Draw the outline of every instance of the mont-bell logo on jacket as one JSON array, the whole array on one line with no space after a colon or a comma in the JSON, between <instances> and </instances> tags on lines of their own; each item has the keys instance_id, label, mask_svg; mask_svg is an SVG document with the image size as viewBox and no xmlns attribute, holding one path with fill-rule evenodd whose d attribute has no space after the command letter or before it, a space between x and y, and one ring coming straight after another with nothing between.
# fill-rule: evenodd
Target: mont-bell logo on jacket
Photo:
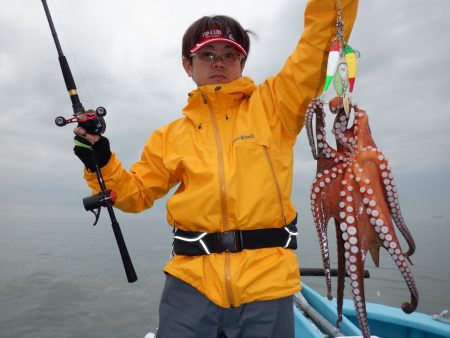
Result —
<instances>
[{"instance_id":1,"label":"mont-bell logo on jacket","mask_svg":"<svg viewBox=\"0 0 450 338\"><path fill-rule=\"evenodd\" d=\"M254 139L255 137L256 136L252 133L250 134L242 134L238 136L233 139L233 143L235 143L237 141L244 141L250 139Z\"/></svg>"}]
</instances>

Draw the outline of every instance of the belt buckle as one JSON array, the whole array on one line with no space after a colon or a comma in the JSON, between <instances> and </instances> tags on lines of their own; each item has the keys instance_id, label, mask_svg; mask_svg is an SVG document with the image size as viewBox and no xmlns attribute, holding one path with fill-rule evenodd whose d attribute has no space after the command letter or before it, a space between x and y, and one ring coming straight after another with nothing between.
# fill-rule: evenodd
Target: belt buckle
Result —
<instances>
[{"instance_id":1,"label":"belt buckle","mask_svg":"<svg viewBox=\"0 0 450 338\"><path fill-rule=\"evenodd\" d=\"M228 231L221 233L219 233L219 245L221 249L221 251L226 252L233 252L231 253L243 251L242 250L242 246L241 233L239 230L230 230L232 231Z\"/></svg>"}]
</instances>

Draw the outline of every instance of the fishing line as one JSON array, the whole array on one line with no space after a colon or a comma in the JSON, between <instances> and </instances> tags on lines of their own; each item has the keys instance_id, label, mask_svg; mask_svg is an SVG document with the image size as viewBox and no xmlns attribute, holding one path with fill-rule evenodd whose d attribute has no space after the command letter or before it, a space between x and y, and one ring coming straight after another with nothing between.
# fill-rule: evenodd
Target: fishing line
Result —
<instances>
[{"instance_id":1,"label":"fishing line","mask_svg":"<svg viewBox=\"0 0 450 338\"><path fill-rule=\"evenodd\" d=\"M78 61L75 53L70 42L69 36L66 32L66 30L63 24L64 20L62 20L57 7L54 1L50 0L56 12L56 16L58 17L59 22L59 26L62 28L63 34L64 39L68 46L70 51L69 53L72 55L71 60L72 58L74 62L78 72L79 76L81 79L81 85L84 89L87 96L88 101L90 101L90 106L94 106L93 100L86 80L85 79L82 71L78 63Z\"/></svg>"}]
</instances>

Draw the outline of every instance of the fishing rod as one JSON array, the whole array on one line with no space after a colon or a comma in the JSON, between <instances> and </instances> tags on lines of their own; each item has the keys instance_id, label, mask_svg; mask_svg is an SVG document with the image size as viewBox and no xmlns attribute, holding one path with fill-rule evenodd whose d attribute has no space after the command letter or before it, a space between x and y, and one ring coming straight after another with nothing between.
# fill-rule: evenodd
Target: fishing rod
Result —
<instances>
[{"instance_id":1,"label":"fishing rod","mask_svg":"<svg viewBox=\"0 0 450 338\"><path fill-rule=\"evenodd\" d=\"M300 268L300 272L301 276L306 277L306 276L311 277L316 277L320 276L321 277L325 276L325 270L322 268ZM330 269L330 276L333 277L338 277L338 269ZM363 278L370 278L370 273L368 270L364 270L363 274ZM347 272L345 272L345 276L349 278L349 276Z\"/></svg>"},{"instance_id":2,"label":"fishing rod","mask_svg":"<svg viewBox=\"0 0 450 338\"><path fill-rule=\"evenodd\" d=\"M56 47L58 53L58 57L65 84L72 103L73 113L73 117L68 119L58 116L55 120L56 125L61 127L68 124L76 122L90 134L99 135L103 134L106 128L106 124L104 118L107 110L103 107L99 107L95 110L85 110L79 98L76 86L67 60L63 53L53 22L46 0L42 0L42 2ZM121 230L113 209L113 205L116 199L116 194L112 191L107 189L100 169L97 163L95 163L95 171L100 188L100 193L95 195L83 198L83 203L85 210L93 212L95 216L95 220L94 225L96 225L99 219L101 208L105 207L109 214L114 234L118 245L128 282L131 283L137 281L137 276L127 249Z\"/></svg>"}]
</instances>

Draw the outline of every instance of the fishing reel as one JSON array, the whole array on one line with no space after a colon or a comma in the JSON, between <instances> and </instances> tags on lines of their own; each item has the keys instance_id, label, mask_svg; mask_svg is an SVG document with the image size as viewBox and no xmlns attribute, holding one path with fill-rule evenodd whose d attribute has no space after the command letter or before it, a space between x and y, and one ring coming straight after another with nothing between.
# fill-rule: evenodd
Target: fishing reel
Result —
<instances>
[{"instance_id":1,"label":"fishing reel","mask_svg":"<svg viewBox=\"0 0 450 338\"><path fill-rule=\"evenodd\" d=\"M83 204L86 211L91 211L95 216L95 221L93 225L96 225L99 219L100 215L101 207L107 207L114 204L117 198L117 196L115 192L108 189L95 195L94 195L83 198Z\"/></svg>"},{"instance_id":2,"label":"fishing reel","mask_svg":"<svg viewBox=\"0 0 450 338\"><path fill-rule=\"evenodd\" d=\"M107 114L105 107L99 107L95 110L89 110L76 114L74 114L72 118L67 119L61 116L56 117L55 122L56 126L62 127L68 124L77 122L79 126L85 129L87 133L96 135L100 135L104 133L106 128L106 123L103 117Z\"/></svg>"}]
</instances>

